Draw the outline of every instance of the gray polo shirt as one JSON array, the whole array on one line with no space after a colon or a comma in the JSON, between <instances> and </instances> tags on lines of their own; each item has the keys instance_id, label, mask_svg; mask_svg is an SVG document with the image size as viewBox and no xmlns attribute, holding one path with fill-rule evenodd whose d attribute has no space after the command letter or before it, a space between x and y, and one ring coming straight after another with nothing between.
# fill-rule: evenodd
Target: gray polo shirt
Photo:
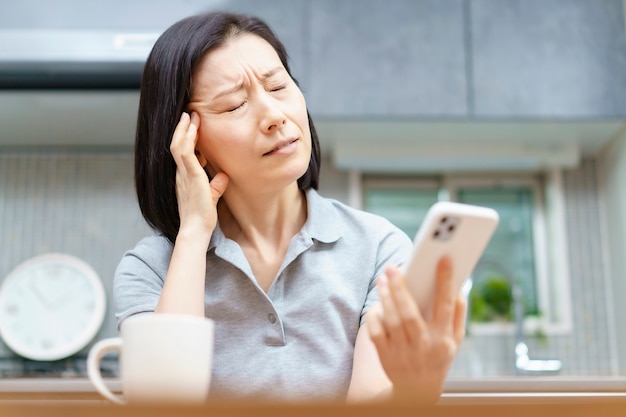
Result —
<instances>
[{"instance_id":1,"label":"gray polo shirt","mask_svg":"<svg viewBox=\"0 0 626 417\"><path fill-rule=\"evenodd\" d=\"M267 294L257 284L250 266L238 244L225 237L219 226L214 232L207 253L207 268L205 290L205 314L216 322L215 347L210 396L215 398L248 397L286 401L344 399L349 385L356 334L369 307L378 297L374 282L387 264L400 265L408 259L412 245L409 237L382 217L353 209L337 201L321 197L316 191L307 191L308 217L302 229L292 240L277 276ZM125 253L116 271L114 281L114 299L118 324L131 315L153 311L157 303L167 271L173 247L164 236L149 236L140 241L135 248Z\"/></svg>"}]
</instances>

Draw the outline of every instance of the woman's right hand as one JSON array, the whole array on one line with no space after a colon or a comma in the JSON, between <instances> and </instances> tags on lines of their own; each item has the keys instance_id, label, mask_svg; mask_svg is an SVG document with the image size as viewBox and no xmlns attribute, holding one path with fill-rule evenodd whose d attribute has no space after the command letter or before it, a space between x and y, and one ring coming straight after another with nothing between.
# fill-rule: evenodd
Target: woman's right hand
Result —
<instances>
[{"instance_id":1,"label":"woman's right hand","mask_svg":"<svg viewBox=\"0 0 626 417\"><path fill-rule=\"evenodd\" d=\"M210 182L204 167L208 161L196 153L196 147L198 139L198 131L200 123L200 116L194 111L190 115L184 111L173 135L170 150L177 166L176 175L176 192L180 222L179 234L192 234L198 237L205 237L207 246L217 222L217 204L228 184L228 176L220 171Z\"/></svg>"}]
</instances>

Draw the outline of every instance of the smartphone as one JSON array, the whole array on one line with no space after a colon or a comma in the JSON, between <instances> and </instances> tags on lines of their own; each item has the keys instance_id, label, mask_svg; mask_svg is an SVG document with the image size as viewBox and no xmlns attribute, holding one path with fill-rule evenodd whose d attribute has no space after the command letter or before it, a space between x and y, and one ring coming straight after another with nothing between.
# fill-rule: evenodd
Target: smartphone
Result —
<instances>
[{"instance_id":1,"label":"smartphone","mask_svg":"<svg viewBox=\"0 0 626 417\"><path fill-rule=\"evenodd\" d=\"M453 284L456 290L460 291L464 283L474 269L493 234L499 222L499 215L495 210L486 207L450 202L436 202L429 210L414 239L414 247L411 258L402 268L406 278L408 286L424 318L429 319L432 315L432 310L434 305L436 286L436 271L439 260L444 256L449 256L452 262Z\"/></svg>"}]
</instances>

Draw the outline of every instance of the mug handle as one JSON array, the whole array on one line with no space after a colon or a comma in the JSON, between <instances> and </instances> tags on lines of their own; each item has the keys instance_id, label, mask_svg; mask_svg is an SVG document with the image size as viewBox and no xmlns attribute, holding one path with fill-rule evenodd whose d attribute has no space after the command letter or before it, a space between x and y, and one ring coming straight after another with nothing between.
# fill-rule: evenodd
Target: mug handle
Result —
<instances>
[{"instance_id":1,"label":"mug handle","mask_svg":"<svg viewBox=\"0 0 626 417\"><path fill-rule=\"evenodd\" d=\"M107 399L114 403L122 405L126 403L123 398L113 393L104 383L100 370L100 363L103 356L112 351L121 352L122 340L120 337L114 337L101 340L92 346L88 354L87 363L87 370L88 376L97 391Z\"/></svg>"}]
</instances>

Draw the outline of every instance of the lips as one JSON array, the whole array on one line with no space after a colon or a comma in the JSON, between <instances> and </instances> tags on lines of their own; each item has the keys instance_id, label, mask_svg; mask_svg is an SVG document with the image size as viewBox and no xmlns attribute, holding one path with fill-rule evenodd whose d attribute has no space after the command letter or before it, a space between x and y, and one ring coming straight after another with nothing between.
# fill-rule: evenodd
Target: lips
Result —
<instances>
[{"instance_id":1,"label":"lips","mask_svg":"<svg viewBox=\"0 0 626 417\"><path fill-rule=\"evenodd\" d=\"M275 153L279 152L282 149L298 141L298 138L292 138L288 139L279 141L277 145L269 151L264 153L263 156L266 156Z\"/></svg>"}]
</instances>

